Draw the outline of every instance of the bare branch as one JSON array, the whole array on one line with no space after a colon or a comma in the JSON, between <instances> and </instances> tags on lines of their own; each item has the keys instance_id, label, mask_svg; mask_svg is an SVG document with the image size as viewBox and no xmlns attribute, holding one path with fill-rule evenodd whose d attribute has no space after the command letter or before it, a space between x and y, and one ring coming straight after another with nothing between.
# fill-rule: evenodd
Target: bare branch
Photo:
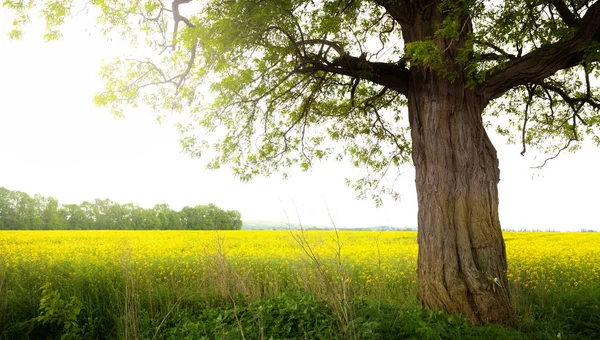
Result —
<instances>
[{"instance_id":1,"label":"bare branch","mask_svg":"<svg viewBox=\"0 0 600 340\"><path fill-rule=\"evenodd\" d=\"M336 43L334 42L323 39L309 39L307 40L306 40L295 42L296 45L313 45L315 44L324 45L328 46L332 48L341 56L347 55L346 54L346 53L342 47Z\"/></svg>"},{"instance_id":2,"label":"bare branch","mask_svg":"<svg viewBox=\"0 0 600 340\"><path fill-rule=\"evenodd\" d=\"M393 141L398 151L401 153L405 151L405 147L399 143L398 136L389 129L385 124L378 110L371 102L378 97L382 97L389 89L385 88L375 96L369 99L366 104L366 108L371 109L374 114L375 114L376 120L380 127Z\"/></svg>"},{"instance_id":3,"label":"bare branch","mask_svg":"<svg viewBox=\"0 0 600 340\"><path fill-rule=\"evenodd\" d=\"M544 161L541 165L533 167L531 168L536 169L541 169L545 166L547 162L556 158L560 155L560 153L568 148L572 142L576 141L577 140L572 138L567 141L567 142L555 155L548 158L544 160Z\"/></svg>"},{"instance_id":4,"label":"bare branch","mask_svg":"<svg viewBox=\"0 0 600 340\"><path fill-rule=\"evenodd\" d=\"M535 92L535 85L533 86L527 86L528 96L525 109L524 112L524 119L522 129L522 146L523 148L520 154L524 156L526 152L526 141L527 125L529 117L529 113L531 105Z\"/></svg>"}]
</instances>

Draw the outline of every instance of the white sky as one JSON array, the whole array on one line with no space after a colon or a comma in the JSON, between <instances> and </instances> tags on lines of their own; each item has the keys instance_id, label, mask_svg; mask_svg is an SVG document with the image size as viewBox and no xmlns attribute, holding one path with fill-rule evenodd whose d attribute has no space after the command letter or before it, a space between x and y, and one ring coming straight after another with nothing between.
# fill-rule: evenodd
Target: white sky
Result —
<instances>
[{"instance_id":1,"label":"white sky","mask_svg":"<svg viewBox=\"0 0 600 340\"><path fill-rule=\"evenodd\" d=\"M387 201L381 208L375 208L372 201L355 201L355 192L344 184L344 178L356 176L358 171L346 164L333 162L319 164L309 173L294 173L289 180L281 180L281 176L275 175L269 179L259 178L243 184L224 169L217 172L204 170L206 160L193 160L181 153L176 131L170 126L156 123L152 114L141 110L126 112L126 119L113 118L106 110L95 107L92 101L94 93L101 91L103 84L98 74L102 58L110 58L119 53L118 45L108 44L97 34L88 35L81 27L71 25L65 29L65 37L57 42L43 43L39 29L30 28L22 41L9 41L6 35L10 27L6 14L0 8L0 187L55 197L62 203L78 203L96 198L109 198L120 203L132 202L148 208L157 203L169 203L173 209L202 204L214 203L222 208L239 210L245 220L264 220L285 221L287 212L293 220L299 215L303 223L330 226L327 206L338 227L364 227L379 225L402 227L416 227L417 207L413 169L408 165L398 183L402 197L400 202ZM518 145L505 146L501 138L491 136L498 150L501 170L500 195L500 218L504 229L578 230L582 228L600 230L600 221L598 212L600 187L600 150L590 145L574 155L565 154L550 163L541 171L529 169L541 161L532 157L521 157Z\"/></svg>"}]
</instances>

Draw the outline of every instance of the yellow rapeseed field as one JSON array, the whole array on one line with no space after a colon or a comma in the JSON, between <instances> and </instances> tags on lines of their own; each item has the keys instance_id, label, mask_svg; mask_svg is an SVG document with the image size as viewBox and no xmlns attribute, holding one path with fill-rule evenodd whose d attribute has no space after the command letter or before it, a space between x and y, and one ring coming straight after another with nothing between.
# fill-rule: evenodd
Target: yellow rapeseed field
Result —
<instances>
[{"instance_id":1,"label":"yellow rapeseed field","mask_svg":"<svg viewBox=\"0 0 600 340\"><path fill-rule=\"evenodd\" d=\"M73 282L83 282L87 285L125 282L149 299L161 289L180 292L193 291L199 294L239 294L243 296L259 298L283 291L302 289L317 294L325 294L332 284L348 289L349 294L398 299L414 299L416 280L417 232L388 232L310 231L305 233L285 231L0 231L0 284L0 289L11 285L13 292L17 282L23 291L39 289L46 281L62 287L75 286ZM543 233L505 232L509 263L509 277L514 289L534 289L545 291L600 283L600 233Z\"/></svg>"}]
</instances>

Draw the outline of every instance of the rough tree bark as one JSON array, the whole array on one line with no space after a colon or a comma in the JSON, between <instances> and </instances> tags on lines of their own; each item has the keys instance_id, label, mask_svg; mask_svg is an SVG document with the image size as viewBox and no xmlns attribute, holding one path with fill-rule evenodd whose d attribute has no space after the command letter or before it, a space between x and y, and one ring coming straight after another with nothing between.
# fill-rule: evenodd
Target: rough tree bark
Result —
<instances>
[{"instance_id":1,"label":"rough tree bark","mask_svg":"<svg viewBox=\"0 0 600 340\"><path fill-rule=\"evenodd\" d=\"M506 252L498 215L498 194L499 170L496 152L485 131L482 120L482 113L488 101L481 94L466 87L463 64L447 64L448 72L455 74L455 79L440 75L428 65L416 65L412 67L408 93L408 106L411 131L413 159L416 170L416 183L418 202L418 279L419 283L418 297L425 308L435 310L439 309L463 315L476 324L494 323L513 324L515 315L512 306L508 286ZM442 19L439 10L423 11L413 18L411 28L404 31L404 37L407 42L423 40L427 37L432 37ZM436 44L444 54L445 60L457 60L457 54L464 45L464 41L451 41L440 38L435 40ZM466 27L470 27L469 19L465 18Z\"/></svg>"},{"instance_id":2,"label":"rough tree bark","mask_svg":"<svg viewBox=\"0 0 600 340\"><path fill-rule=\"evenodd\" d=\"M419 210L418 215L418 277L419 283L418 296L424 307L463 314L473 323L495 323L512 324L514 316L508 287L506 253L498 215L498 195L499 169L495 150L484 129L481 117L483 107L480 100L460 82L451 83L430 74L418 81L413 76L409 96L409 113L412 132L413 158L416 170L416 184Z\"/></svg>"}]
</instances>

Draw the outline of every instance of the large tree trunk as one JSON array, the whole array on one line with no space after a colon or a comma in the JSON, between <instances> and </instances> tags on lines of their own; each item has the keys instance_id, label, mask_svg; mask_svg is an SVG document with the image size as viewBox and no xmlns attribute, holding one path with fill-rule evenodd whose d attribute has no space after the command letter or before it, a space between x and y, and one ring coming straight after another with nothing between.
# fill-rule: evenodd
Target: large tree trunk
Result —
<instances>
[{"instance_id":1,"label":"large tree trunk","mask_svg":"<svg viewBox=\"0 0 600 340\"><path fill-rule=\"evenodd\" d=\"M472 28L469 15L461 17L461 29L459 38L445 38L436 33L446 14L437 5L412 2L416 9L409 25L403 25L403 36L406 43L433 40L441 54L444 65L429 63L415 63L411 65L408 95L409 118L411 129L413 159L416 171L416 184L418 203L418 297L425 308L445 310L450 313L465 315L473 324L497 323L510 325L515 322L508 284L506 252L498 215L498 194L499 170L496 152L485 131L482 120L482 113L487 103L483 96L466 87L465 65L460 58Z\"/></svg>"},{"instance_id":2,"label":"large tree trunk","mask_svg":"<svg viewBox=\"0 0 600 340\"><path fill-rule=\"evenodd\" d=\"M512 324L515 319L508 287L506 253L498 215L498 194L499 170L496 152L484 129L481 116L485 103L459 79L451 82L426 69L414 67L412 73L409 94L409 109L419 211L418 216L418 297L425 308L446 310L451 313L462 314L475 324L493 323Z\"/></svg>"}]
</instances>

